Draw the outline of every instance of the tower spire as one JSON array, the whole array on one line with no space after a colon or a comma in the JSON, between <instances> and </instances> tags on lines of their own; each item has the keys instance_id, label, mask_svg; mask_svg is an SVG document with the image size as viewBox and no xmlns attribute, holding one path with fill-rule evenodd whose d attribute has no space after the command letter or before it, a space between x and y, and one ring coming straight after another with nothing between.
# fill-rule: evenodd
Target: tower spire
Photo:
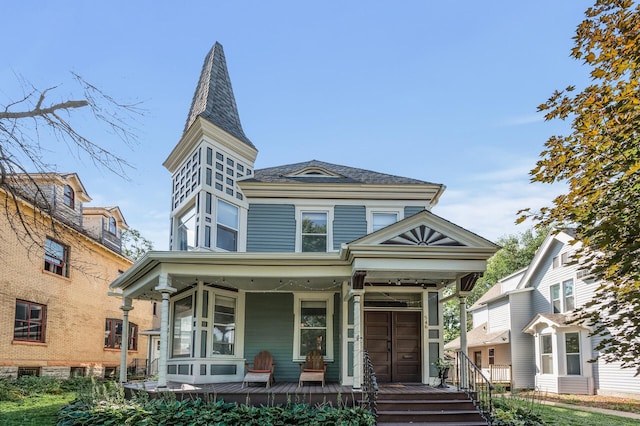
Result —
<instances>
[{"instance_id":1,"label":"tower spire","mask_svg":"<svg viewBox=\"0 0 640 426\"><path fill-rule=\"evenodd\" d=\"M196 88L185 126L184 133L188 130L198 116L202 117L243 142L254 148L256 148L243 132L228 72L222 44L216 42L206 57L203 66L198 84Z\"/></svg>"}]
</instances>

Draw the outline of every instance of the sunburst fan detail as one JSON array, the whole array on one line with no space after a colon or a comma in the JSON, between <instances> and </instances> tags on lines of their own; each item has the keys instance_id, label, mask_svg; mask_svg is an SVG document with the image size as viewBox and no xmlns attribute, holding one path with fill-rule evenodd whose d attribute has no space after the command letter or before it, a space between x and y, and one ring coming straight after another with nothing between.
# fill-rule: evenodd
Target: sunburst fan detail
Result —
<instances>
[{"instance_id":1,"label":"sunburst fan detail","mask_svg":"<svg viewBox=\"0 0 640 426\"><path fill-rule=\"evenodd\" d=\"M422 225L383 242L382 244L393 245L406 245L429 246L463 246L463 244L454 239L447 236L424 225Z\"/></svg>"}]
</instances>

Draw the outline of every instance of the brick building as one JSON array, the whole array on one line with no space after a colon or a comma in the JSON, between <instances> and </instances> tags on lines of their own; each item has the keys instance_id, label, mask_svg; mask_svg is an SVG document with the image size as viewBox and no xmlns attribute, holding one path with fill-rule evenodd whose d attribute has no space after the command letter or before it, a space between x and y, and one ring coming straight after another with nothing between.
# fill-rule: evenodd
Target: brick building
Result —
<instances>
[{"instance_id":1,"label":"brick building","mask_svg":"<svg viewBox=\"0 0 640 426\"><path fill-rule=\"evenodd\" d=\"M10 176L13 185L22 188L23 197L16 200L5 196L4 186L0 188L0 304L0 376L18 376L26 374L66 377L73 375L114 375L119 364L123 318L120 298L109 296L109 283L133 264L121 252L121 232L128 227L118 207L82 207L91 200L77 175L65 174ZM147 337L138 332L152 327L153 306L150 302L137 301L129 313L129 361L145 359L147 355ZM18 204L26 227L17 219Z\"/></svg>"}]
</instances>

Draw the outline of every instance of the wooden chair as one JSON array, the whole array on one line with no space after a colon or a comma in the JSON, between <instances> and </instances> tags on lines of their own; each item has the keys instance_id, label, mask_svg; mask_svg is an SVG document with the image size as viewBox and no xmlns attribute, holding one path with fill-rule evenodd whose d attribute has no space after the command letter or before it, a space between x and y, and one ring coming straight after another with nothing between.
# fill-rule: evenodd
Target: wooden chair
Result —
<instances>
[{"instance_id":1,"label":"wooden chair","mask_svg":"<svg viewBox=\"0 0 640 426\"><path fill-rule=\"evenodd\" d=\"M299 386L302 386L304 382L308 381L321 382L324 388L325 383L326 365L322 354L318 351L312 351L307 354L304 364L300 363L300 371Z\"/></svg>"},{"instance_id":2,"label":"wooden chair","mask_svg":"<svg viewBox=\"0 0 640 426\"><path fill-rule=\"evenodd\" d=\"M274 377L274 368L275 366L272 355L267 351L261 351L254 357L253 368L249 369L249 363L244 364L246 373L241 387L243 388L245 384L252 383L265 383L267 388L275 382Z\"/></svg>"}]
</instances>

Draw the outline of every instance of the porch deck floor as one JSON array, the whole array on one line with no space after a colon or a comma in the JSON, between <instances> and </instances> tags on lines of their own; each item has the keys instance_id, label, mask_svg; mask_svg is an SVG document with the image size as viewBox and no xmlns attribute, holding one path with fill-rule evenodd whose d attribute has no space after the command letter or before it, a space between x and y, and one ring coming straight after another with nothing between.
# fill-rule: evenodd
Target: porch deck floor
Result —
<instances>
[{"instance_id":1,"label":"porch deck floor","mask_svg":"<svg viewBox=\"0 0 640 426\"><path fill-rule=\"evenodd\" d=\"M125 384L125 389L132 391L145 391L152 395L164 392L174 392L178 399L189 398L201 398L207 400L214 400L223 399L224 401L251 404L256 405L261 404L310 403L327 403L332 405L338 401L342 404L351 405L357 404L362 398L362 389L354 389L350 386L343 386L337 383L326 383L324 387L319 384L298 386L298 382L278 382L267 388L263 385L242 386L240 382L193 385L171 382L167 384L167 388L158 391L156 382L134 382ZM439 388L423 384L411 384L387 383L379 385L378 400L389 394L444 393L457 392L456 387Z\"/></svg>"}]
</instances>

